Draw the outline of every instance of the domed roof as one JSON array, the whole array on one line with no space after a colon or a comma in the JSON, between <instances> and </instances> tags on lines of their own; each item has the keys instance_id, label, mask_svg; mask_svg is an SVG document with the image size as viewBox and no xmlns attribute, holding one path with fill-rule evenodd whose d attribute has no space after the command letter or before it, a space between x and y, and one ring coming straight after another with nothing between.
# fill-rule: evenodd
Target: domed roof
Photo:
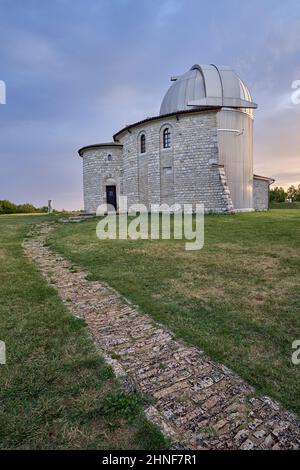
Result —
<instances>
[{"instance_id":1,"label":"domed roof","mask_svg":"<svg viewBox=\"0 0 300 470\"><path fill-rule=\"evenodd\" d=\"M255 108L258 106L252 100L251 95L248 89L232 68L226 66L206 65L199 65L195 64L189 71L178 77L170 78L175 82L168 90L161 104L160 115L172 113L177 111L190 110L203 107L211 106L215 106L237 108Z\"/></svg>"}]
</instances>

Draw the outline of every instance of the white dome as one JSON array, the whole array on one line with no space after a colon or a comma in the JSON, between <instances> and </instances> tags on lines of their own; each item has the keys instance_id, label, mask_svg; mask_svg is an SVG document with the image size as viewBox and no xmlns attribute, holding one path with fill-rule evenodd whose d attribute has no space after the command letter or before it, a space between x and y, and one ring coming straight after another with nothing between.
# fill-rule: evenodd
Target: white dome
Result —
<instances>
[{"instance_id":1,"label":"white dome","mask_svg":"<svg viewBox=\"0 0 300 470\"><path fill-rule=\"evenodd\" d=\"M210 106L215 106L237 108L257 108L256 104L252 102L251 94L246 86L233 70L232 68L226 66L204 65L194 65L188 72L178 77L172 78L175 82L168 90L161 104L160 115L172 113L177 111L190 110L194 108L198 108Z\"/></svg>"}]
</instances>

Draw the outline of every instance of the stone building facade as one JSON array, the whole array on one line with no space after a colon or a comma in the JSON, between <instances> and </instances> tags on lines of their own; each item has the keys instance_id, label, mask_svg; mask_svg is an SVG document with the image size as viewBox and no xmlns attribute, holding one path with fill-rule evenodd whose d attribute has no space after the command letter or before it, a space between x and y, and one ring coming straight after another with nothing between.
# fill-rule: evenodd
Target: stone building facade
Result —
<instances>
[{"instance_id":1,"label":"stone building facade","mask_svg":"<svg viewBox=\"0 0 300 470\"><path fill-rule=\"evenodd\" d=\"M268 207L268 189L271 181L267 178L257 179L253 177L252 136L252 125L253 117L251 108L257 106L251 102L249 93L228 89L223 85L229 77L225 74L221 89L209 90L210 75L205 77L202 67L199 71L198 66L181 77L177 78L163 100L160 114L125 127L114 135L114 142L85 146L79 150L83 165L84 209L88 213L94 213L100 204L110 203L119 209L120 196L128 196L128 206L135 204L144 204L149 211L152 205L196 204L203 203L206 212L219 213L229 213L235 210L262 210ZM210 100L209 93L222 94L214 105ZM240 94L231 102L228 95ZM204 92L204 100L195 103L195 99L201 97ZM236 75L229 74L230 80L237 80ZM199 89L199 77L205 90ZM231 107L221 105L231 103Z\"/></svg>"}]
</instances>

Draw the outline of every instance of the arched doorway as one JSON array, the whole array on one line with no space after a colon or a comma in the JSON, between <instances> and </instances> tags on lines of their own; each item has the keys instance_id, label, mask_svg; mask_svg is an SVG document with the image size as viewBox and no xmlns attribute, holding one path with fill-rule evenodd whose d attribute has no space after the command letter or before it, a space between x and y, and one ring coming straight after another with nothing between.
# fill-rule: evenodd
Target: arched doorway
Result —
<instances>
[{"instance_id":1,"label":"arched doorway","mask_svg":"<svg viewBox=\"0 0 300 470\"><path fill-rule=\"evenodd\" d=\"M106 188L106 203L112 205L115 209L116 211L117 207L117 198L116 189L116 185L107 185Z\"/></svg>"}]
</instances>

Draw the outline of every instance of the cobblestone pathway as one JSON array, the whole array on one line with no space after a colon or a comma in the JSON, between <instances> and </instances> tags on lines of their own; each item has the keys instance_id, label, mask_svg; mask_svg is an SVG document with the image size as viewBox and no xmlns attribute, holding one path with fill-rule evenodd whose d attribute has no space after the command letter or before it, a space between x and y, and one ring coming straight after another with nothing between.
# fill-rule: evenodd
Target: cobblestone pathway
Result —
<instances>
[{"instance_id":1,"label":"cobblestone pathway","mask_svg":"<svg viewBox=\"0 0 300 470\"><path fill-rule=\"evenodd\" d=\"M174 339L171 333L164 327L154 322L149 316L140 314L136 308L107 286L99 282L92 282L85 279L87 272L75 272L70 262L47 248L43 243L52 227L48 224L40 224L24 243L24 249L27 255L34 260L45 277L58 291L59 295L74 315L85 319L90 334L100 350L129 389L133 388L153 398L153 403L146 411L150 420L158 425L173 443L174 449L298 449L300 444L300 422L293 414L280 410L278 404L269 398L256 396L252 388L227 368L213 361L201 351Z\"/></svg>"}]
</instances>

